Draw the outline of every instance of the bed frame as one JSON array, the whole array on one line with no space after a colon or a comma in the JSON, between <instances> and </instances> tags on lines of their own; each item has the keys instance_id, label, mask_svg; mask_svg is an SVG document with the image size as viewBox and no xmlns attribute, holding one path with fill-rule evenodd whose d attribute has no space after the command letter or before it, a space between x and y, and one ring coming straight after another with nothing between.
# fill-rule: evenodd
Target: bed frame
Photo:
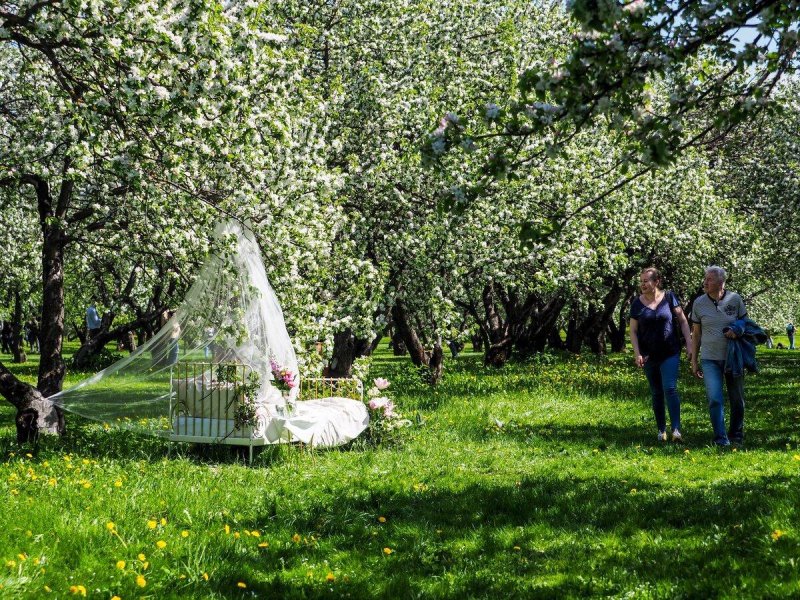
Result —
<instances>
[{"instance_id":1,"label":"bed frame","mask_svg":"<svg viewBox=\"0 0 800 600\"><path fill-rule=\"evenodd\" d=\"M176 364L171 371L170 418L171 429L169 440L181 442L245 446L249 447L249 459L252 464L253 447L275 444L267 439L265 434L273 417L282 415L271 414L275 407L269 408L265 405L257 406L255 413L256 425L236 428L233 414L241 398L240 388L247 384L250 370L246 365L234 363L189 362ZM360 380L352 378L302 378L297 400L342 397L363 401L363 385ZM226 370L226 376L221 380L217 378L220 366ZM288 443L294 441L290 437L284 441Z\"/></svg>"}]
</instances>

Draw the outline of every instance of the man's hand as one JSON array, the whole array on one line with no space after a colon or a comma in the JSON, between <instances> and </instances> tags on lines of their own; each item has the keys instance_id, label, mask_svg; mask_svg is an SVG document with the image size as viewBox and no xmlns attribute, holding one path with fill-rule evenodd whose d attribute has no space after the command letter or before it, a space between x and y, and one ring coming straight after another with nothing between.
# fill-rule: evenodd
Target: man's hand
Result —
<instances>
[{"instance_id":1,"label":"man's hand","mask_svg":"<svg viewBox=\"0 0 800 600\"><path fill-rule=\"evenodd\" d=\"M724 333L725 337L729 339L736 339L738 336L734 333L732 329L727 329Z\"/></svg>"},{"instance_id":2,"label":"man's hand","mask_svg":"<svg viewBox=\"0 0 800 600\"><path fill-rule=\"evenodd\" d=\"M649 357L643 356L638 354L635 358L635 363L637 367L642 368L647 361Z\"/></svg>"},{"instance_id":3,"label":"man's hand","mask_svg":"<svg viewBox=\"0 0 800 600\"><path fill-rule=\"evenodd\" d=\"M703 379L703 374L702 370L698 367L696 360L692 360L691 367L692 374L697 378L699 379Z\"/></svg>"}]
</instances>

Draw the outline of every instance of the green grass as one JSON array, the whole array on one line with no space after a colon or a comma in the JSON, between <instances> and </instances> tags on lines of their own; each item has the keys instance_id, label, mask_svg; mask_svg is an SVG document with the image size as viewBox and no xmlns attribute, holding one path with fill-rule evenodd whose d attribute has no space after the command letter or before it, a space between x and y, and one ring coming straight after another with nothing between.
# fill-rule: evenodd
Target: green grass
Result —
<instances>
[{"instance_id":1,"label":"green grass","mask_svg":"<svg viewBox=\"0 0 800 600\"><path fill-rule=\"evenodd\" d=\"M399 410L423 422L404 431L397 444L376 448L357 442L349 449L310 452L286 447L264 450L248 468L243 455L230 448L191 448L112 429L70 416L66 438L21 448L14 441L13 408L3 405L0 433L0 583L4 597L19 597L70 596L70 586L84 586L89 597L287 597L447 597L540 598L591 596L647 598L796 597L800 594L800 444L797 370L800 352L761 351L762 373L747 380L746 449L721 452L709 446L711 436L702 384L690 379L684 363L681 382L685 445L658 445L644 376L632 367L629 353L604 359L545 356L497 370L483 368L479 355L468 353L450 363L443 384L433 390L419 381L405 359L389 356L383 343L371 373L389 378ZM13 367L29 379L35 377L34 364Z\"/></svg>"}]
</instances>

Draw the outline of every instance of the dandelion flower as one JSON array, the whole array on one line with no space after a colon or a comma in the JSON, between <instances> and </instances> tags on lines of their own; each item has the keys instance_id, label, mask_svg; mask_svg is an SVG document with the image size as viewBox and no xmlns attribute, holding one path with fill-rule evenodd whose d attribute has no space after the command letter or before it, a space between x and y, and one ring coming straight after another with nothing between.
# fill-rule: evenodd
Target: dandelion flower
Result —
<instances>
[{"instance_id":1,"label":"dandelion flower","mask_svg":"<svg viewBox=\"0 0 800 600\"><path fill-rule=\"evenodd\" d=\"M181 537L186 538L189 536L189 531L185 530L184 530L182 531L181 532Z\"/></svg>"},{"instance_id":2,"label":"dandelion flower","mask_svg":"<svg viewBox=\"0 0 800 600\"><path fill-rule=\"evenodd\" d=\"M21 562L25 562L27 559L27 555L24 553L19 553L18 556Z\"/></svg>"},{"instance_id":3,"label":"dandelion flower","mask_svg":"<svg viewBox=\"0 0 800 600\"><path fill-rule=\"evenodd\" d=\"M167 522L167 519L162 517L160 520L160 524L163 526L166 526Z\"/></svg>"},{"instance_id":4,"label":"dandelion flower","mask_svg":"<svg viewBox=\"0 0 800 600\"><path fill-rule=\"evenodd\" d=\"M164 549L166 547L167 543L163 540L159 540L156 542L156 546L160 549Z\"/></svg>"},{"instance_id":5,"label":"dandelion flower","mask_svg":"<svg viewBox=\"0 0 800 600\"><path fill-rule=\"evenodd\" d=\"M327 582L331 582L335 581L335 577L333 573L332 572L328 572L326 576L326 580Z\"/></svg>"},{"instance_id":6,"label":"dandelion flower","mask_svg":"<svg viewBox=\"0 0 800 600\"><path fill-rule=\"evenodd\" d=\"M116 527L115 523L110 521L106 524L106 528L110 531L113 531Z\"/></svg>"},{"instance_id":7,"label":"dandelion flower","mask_svg":"<svg viewBox=\"0 0 800 600\"><path fill-rule=\"evenodd\" d=\"M233 535L235 539L239 539L240 538L240 534L237 530Z\"/></svg>"},{"instance_id":8,"label":"dandelion flower","mask_svg":"<svg viewBox=\"0 0 800 600\"><path fill-rule=\"evenodd\" d=\"M86 489L92 488L91 487L91 483L87 481L86 480L83 484L83 488Z\"/></svg>"},{"instance_id":9,"label":"dandelion flower","mask_svg":"<svg viewBox=\"0 0 800 600\"><path fill-rule=\"evenodd\" d=\"M241 589L246 589L247 587L247 586L243 581L242 583L241 581L237 583L237 587L238 587Z\"/></svg>"},{"instance_id":10,"label":"dandelion flower","mask_svg":"<svg viewBox=\"0 0 800 600\"><path fill-rule=\"evenodd\" d=\"M151 529L155 529L157 526L157 522L154 520L148 520L147 523L148 528Z\"/></svg>"},{"instance_id":11,"label":"dandelion flower","mask_svg":"<svg viewBox=\"0 0 800 600\"><path fill-rule=\"evenodd\" d=\"M116 595L112 596L111 600L121 600L121 597Z\"/></svg>"},{"instance_id":12,"label":"dandelion flower","mask_svg":"<svg viewBox=\"0 0 800 600\"><path fill-rule=\"evenodd\" d=\"M142 575L138 575L136 579L136 585L142 588L146 587L147 583L146 579Z\"/></svg>"},{"instance_id":13,"label":"dandelion flower","mask_svg":"<svg viewBox=\"0 0 800 600\"><path fill-rule=\"evenodd\" d=\"M147 560L145 554L141 553L140 552L137 556L138 560L143 561Z\"/></svg>"},{"instance_id":14,"label":"dandelion flower","mask_svg":"<svg viewBox=\"0 0 800 600\"><path fill-rule=\"evenodd\" d=\"M230 527L227 523L224 527L225 532L226 536L228 534L230 534Z\"/></svg>"},{"instance_id":15,"label":"dandelion flower","mask_svg":"<svg viewBox=\"0 0 800 600\"><path fill-rule=\"evenodd\" d=\"M86 589L83 585L72 585L74 586L70 586L69 590L72 594L77 595L79 595L85 598L87 594Z\"/></svg>"},{"instance_id":16,"label":"dandelion flower","mask_svg":"<svg viewBox=\"0 0 800 600\"><path fill-rule=\"evenodd\" d=\"M379 522L381 523L385 523L387 519L383 516L380 516L378 519Z\"/></svg>"},{"instance_id":17,"label":"dandelion flower","mask_svg":"<svg viewBox=\"0 0 800 600\"><path fill-rule=\"evenodd\" d=\"M253 537L260 537L260 532L257 530L255 530L249 533Z\"/></svg>"},{"instance_id":18,"label":"dandelion flower","mask_svg":"<svg viewBox=\"0 0 800 600\"><path fill-rule=\"evenodd\" d=\"M202 575L202 577L204 581L208 581L209 580L209 576L207 572L204 572Z\"/></svg>"},{"instance_id":19,"label":"dandelion flower","mask_svg":"<svg viewBox=\"0 0 800 600\"><path fill-rule=\"evenodd\" d=\"M26 453L25 456L29 458L33 458L33 455L30 453Z\"/></svg>"},{"instance_id":20,"label":"dandelion flower","mask_svg":"<svg viewBox=\"0 0 800 600\"><path fill-rule=\"evenodd\" d=\"M383 553L388 556L389 555L393 553L393 551L391 548L387 547L386 547L384 548L383 549Z\"/></svg>"},{"instance_id":21,"label":"dandelion flower","mask_svg":"<svg viewBox=\"0 0 800 600\"><path fill-rule=\"evenodd\" d=\"M777 529L772 532L771 536L773 540L773 541L777 541L786 534L785 533L785 532L779 529Z\"/></svg>"},{"instance_id":22,"label":"dandelion flower","mask_svg":"<svg viewBox=\"0 0 800 600\"><path fill-rule=\"evenodd\" d=\"M122 560L118 560L116 563L116 568L120 570L124 570L126 566L126 561Z\"/></svg>"},{"instance_id":23,"label":"dandelion flower","mask_svg":"<svg viewBox=\"0 0 800 600\"><path fill-rule=\"evenodd\" d=\"M297 533L295 533L292 537L292 541L295 543L299 543L301 540L301 536Z\"/></svg>"},{"instance_id":24,"label":"dandelion flower","mask_svg":"<svg viewBox=\"0 0 800 600\"><path fill-rule=\"evenodd\" d=\"M260 548L266 548L269 546L268 542L262 542L258 544L259 549Z\"/></svg>"},{"instance_id":25,"label":"dandelion flower","mask_svg":"<svg viewBox=\"0 0 800 600\"><path fill-rule=\"evenodd\" d=\"M121 487L122 487L123 484L121 480L116 480L114 484L114 486L118 488Z\"/></svg>"}]
</instances>

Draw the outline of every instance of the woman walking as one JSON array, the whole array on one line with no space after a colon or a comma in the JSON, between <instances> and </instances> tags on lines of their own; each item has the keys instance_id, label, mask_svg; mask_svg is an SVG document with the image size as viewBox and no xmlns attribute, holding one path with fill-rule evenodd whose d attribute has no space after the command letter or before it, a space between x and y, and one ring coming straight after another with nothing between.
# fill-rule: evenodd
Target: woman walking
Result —
<instances>
[{"instance_id":1,"label":"woman walking","mask_svg":"<svg viewBox=\"0 0 800 600\"><path fill-rule=\"evenodd\" d=\"M691 362L690 329L676 294L662 289L661 275L657 269L651 267L643 270L640 275L641 294L633 300L630 313L630 338L637 366L644 369L650 387L653 409L658 430L658 441L667 441L665 405L669 413L673 441L681 441L680 398L677 389L677 382L681 344L678 328L686 341L687 353Z\"/></svg>"}]
</instances>

